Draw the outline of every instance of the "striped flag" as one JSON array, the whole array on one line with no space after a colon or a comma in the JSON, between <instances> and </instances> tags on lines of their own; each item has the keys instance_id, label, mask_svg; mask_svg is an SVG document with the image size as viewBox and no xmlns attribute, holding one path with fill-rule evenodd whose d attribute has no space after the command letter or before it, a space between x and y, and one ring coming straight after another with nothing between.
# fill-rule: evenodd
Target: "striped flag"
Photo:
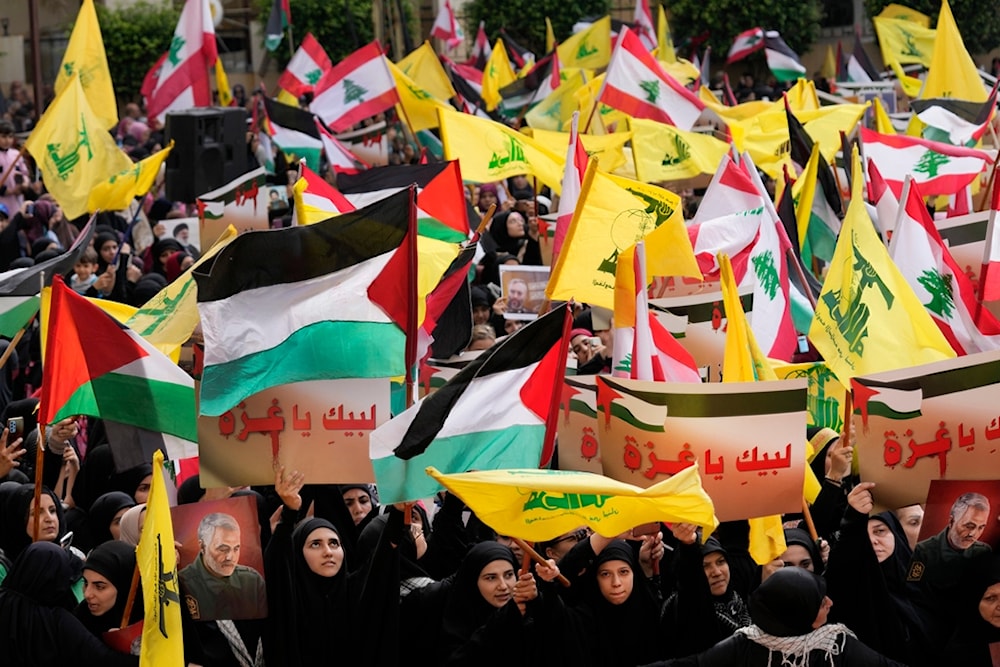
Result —
<instances>
[{"instance_id":1,"label":"striped flag","mask_svg":"<svg viewBox=\"0 0 1000 667\"><path fill-rule=\"evenodd\" d=\"M555 231L552 252L552 265L555 265L571 222L581 191L584 175L587 169L588 155L583 145L578 132L579 111L573 113L569 142L567 148L562 185L562 193L559 199Z\"/></svg>"},{"instance_id":2,"label":"striped flag","mask_svg":"<svg viewBox=\"0 0 1000 667\"><path fill-rule=\"evenodd\" d=\"M431 465L445 473L512 468L536 468L550 458L567 355L569 333L573 318L567 304L552 310L495 345L464 368L440 389L373 431L370 436L370 453L382 503L392 503L429 497L441 489L440 484L423 473Z\"/></svg>"},{"instance_id":3,"label":"striped flag","mask_svg":"<svg viewBox=\"0 0 1000 667\"><path fill-rule=\"evenodd\" d=\"M1000 231L997 227L996 220L1000 207L1000 188L995 183L991 199L991 206L985 242L983 262L979 282L979 298L984 302L1000 300Z\"/></svg>"},{"instance_id":4,"label":"striped flag","mask_svg":"<svg viewBox=\"0 0 1000 667\"><path fill-rule=\"evenodd\" d=\"M480 71L484 69L492 54L492 48L485 30L485 22L480 20L470 59L466 64L471 65L479 69Z\"/></svg>"},{"instance_id":5,"label":"striped flag","mask_svg":"<svg viewBox=\"0 0 1000 667\"><path fill-rule=\"evenodd\" d=\"M727 65L742 59L754 52L764 48L764 32L759 26L745 31L736 36L727 56Z\"/></svg>"},{"instance_id":6,"label":"striped flag","mask_svg":"<svg viewBox=\"0 0 1000 667\"><path fill-rule=\"evenodd\" d=\"M869 158L868 165L868 186L869 200L875 205L877 216L877 226L884 241L888 241L892 234L896 221L899 208L899 201L888 186L875 164Z\"/></svg>"},{"instance_id":7,"label":"striped flag","mask_svg":"<svg viewBox=\"0 0 1000 667\"><path fill-rule=\"evenodd\" d=\"M335 132L341 132L348 129L357 122L373 116L392 107L400 101L395 83L379 44L372 42L351 54L326 73L316 85L315 96L309 109L318 116Z\"/></svg>"},{"instance_id":8,"label":"striped flag","mask_svg":"<svg viewBox=\"0 0 1000 667\"><path fill-rule=\"evenodd\" d=\"M171 47L154 67L150 92L146 100L147 115L163 122L168 111L208 106L212 103L208 68L214 64L218 57L215 32L208 0L186 0L171 42Z\"/></svg>"},{"instance_id":9,"label":"striped flag","mask_svg":"<svg viewBox=\"0 0 1000 667\"><path fill-rule=\"evenodd\" d=\"M646 50L650 51L658 46L657 33L653 21L652 13L650 9L649 0L636 0L636 4L634 9L632 27L641 40Z\"/></svg>"},{"instance_id":10,"label":"striped flag","mask_svg":"<svg viewBox=\"0 0 1000 667\"><path fill-rule=\"evenodd\" d=\"M317 132L331 169L337 174L342 173L352 174L370 168L370 165L356 155L326 129L318 119L314 119Z\"/></svg>"},{"instance_id":11,"label":"striped flag","mask_svg":"<svg viewBox=\"0 0 1000 667\"><path fill-rule=\"evenodd\" d=\"M299 225L308 225L323 221L337 215L355 210L355 206L349 201L339 191L303 164L300 176L294 186L295 215Z\"/></svg>"},{"instance_id":12,"label":"striped flag","mask_svg":"<svg viewBox=\"0 0 1000 667\"><path fill-rule=\"evenodd\" d=\"M699 117L705 105L695 94L685 88L666 72L662 67L645 49L636 34L625 27L620 33L598 97L599 101L632 116L654 120L672 125L686 131L691 129Z\"/></svg>"},{"instance_id":13,"label":"striped flag","mask_svg":"<svg viewBox=\"0 0 1000 667\"><path fill-rule=\"evenodd\" d=\"M453 49L464 41L465 36L460 24L456 19L449 0L445 0L436 18L431 30L431 36L443 40L449 49Z\"/></svg>"},{"instance_id":14,"label":"striped flag","mask_svg":"<svg viewBox=\"0 0 1000 667\"><path fill-rule=\"evenodd\" d=\"M303 160L315 171L320 170L320 156L323 146L313 114L294 106L282 104L265 96L264 101L268 132L272 140L284 153L294 155L294 161Z\"/></svg>"},{"instance_id":15,"label":"striped flag","mask_svg":"<svg viewBox=\"0 0 1000 667\"><path fill-rule=\"evenodd\" d=\"M918 187L911 183L889 245L890 255L926 310L958 355L1000 349L1000 324L989 310L979 306L972 282L954 259L943 242L925 206Z\"/></svg>"},{"instance_id":16,"label":"striped flag","mask_svg":"<svg viewBox=\"0 0 1000 667\"><path fill-rule=\"evenodd\" d=\"M764 38L765 44L765 53L768 67L778 81L793 81L806 75L806 70L796 53L786 44L777 31L766 31Z\"/></svg>"},{"instance_id":17,"label":"striped flag","mask_svg":"<svg viewBox=\"0 0 1000 667\"><path fill-rule=\"evenodd\" d=\"M278 86L287 91L297 99L307 92L312 92L326 71L332 69L332 63L323 48L311 33L308 32L279 78Z\"/></svg>"}]
</instances>

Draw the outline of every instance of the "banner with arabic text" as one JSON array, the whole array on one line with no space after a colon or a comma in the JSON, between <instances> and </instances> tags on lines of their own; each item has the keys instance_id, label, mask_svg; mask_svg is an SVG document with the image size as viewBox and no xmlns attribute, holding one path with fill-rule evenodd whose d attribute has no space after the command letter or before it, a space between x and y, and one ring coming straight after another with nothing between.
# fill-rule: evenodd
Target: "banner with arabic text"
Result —
<instances>
[{"instance_id":1,"label":"banner with arabic text","mask_svg":"<svg viewBox=\"0 0 1000 667\"><path fill-rule=\"evenodd\" d=\"M892 509L926 501L931 482L938 479L965 480L983 479L984 471L1000 471L1000 351L992 351L890 372L876 374L852 380L854 418L860 473L863 480L876 483L874 494L877 506Z\"/></svg>"},{"instance_id":2,"label":"banner with arabic text","mask_svg":"<svg viewBox=\"0 0 1000 667\"><path fill-rule=\"evenodd\" d=\"M199 237L202 248L210 248L231 223L239 233L250 230L265 230L270 228L268 213L269 189L266 182L266 170L262 167L245 174L217 189L199 196L196 202L199 221Z\"/></svg>"},{"instance_id":3,"label":"banner with arabic text","mask_svg":"<svg viewBox=\"0 0 1000 667\"><path fill-rule=\"evenodd\" d=\"M596 406L597 376L584 375L564 378L562 389L558 424L559 466L560 470L578 471L603 474L597 429L598 427Z\"/></svg>"},{"instance_id":4,"label":"banner with arabic text","mask_svg":"<svg viewBox=\"0 0 1000 667\"><path fill-rule=\"evenodd\" d=\"M206 488L223 486L274 484L274 463L305 473L308 484L374 482L374 474L369 455L368 439L370 432L390 418L390 379L340 379L310 381L278 386L251 396L239 405L217 417L199 416L198 423L201 485Z\"/></svg>"},{"instance_id":5,"label":"banner with arabic text","mask_svg":"<svg viewBox=\"0 0 1000 667\"><path fill-rule=\"evenodd\" d=\"M800 511L805 469L805 438L807 418L807 381L803 379L748 383L673 383L649 382L599 376L597 380L597 422L604 474L617 480L645 488L698 463L705 491L711 496L720 522Z\"/></svg>"}]
</instances>

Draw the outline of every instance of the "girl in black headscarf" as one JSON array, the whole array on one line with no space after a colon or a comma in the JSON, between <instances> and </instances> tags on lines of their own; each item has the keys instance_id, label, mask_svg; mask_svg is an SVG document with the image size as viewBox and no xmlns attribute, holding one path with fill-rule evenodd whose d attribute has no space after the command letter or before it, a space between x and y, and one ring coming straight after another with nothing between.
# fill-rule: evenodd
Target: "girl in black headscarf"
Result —
<instances>
[{"instance_id":1,"label":"girl in black headscarf","mask_svg":"<svg viewBox=\"0 0 1000 667\"><path fill-rule=\"evenodd\" d=\"M993 558L982 571L975 574L968 588L969 594L962 606L964 613L958 621L955 633L949 642L944 653L953 664L969 667L992 667L996 664L991 653L991 644L1000 644L1000 560Z\"/></svg>"},{"instance_id":2,"label":"girl in black headscarf","mask_svg":"<svg viewBox=\"0 0 1000 667\"><path fill-rule=\"evenodd\" d=\"M103 633L120 627L124 613L136 563L135 548L118 540L101 544L90 553L83 567L84 591L84 600L77 605L74 615L91 633L100 638ZM143 615L141 588L137 588L137 593L132 607L129 624L138 621Z\"/></svg>"},{"instance_id":3,"label":"girl in black headscarf","mask_svg":"<svg viewBox=\"0 0 1000 667\"><path fill-rule=\"evenodd\" d=\"M109 541L118 539L120 534L119 525L121 515L130 508L137 504L132 496L120 491L113 491L100 496L92 505L87 515L87 547L92 548Z\"/></svg>"},{"instance_id":4,"label":"girl in black headscarf","mask_svg":"<svg viewBox=\"0 0 1000 667\"><path fill-rule=\"evenodd\" d=\"M119 473L115 473L110 479L111 490L121 491L129 495L138 503L146 503L151 486L152 474L152 466L148 463L144 463Z\"/></svg>"},{"instance_id":5,"label":"girl in black headscarf","mask_svg":"<svg viewBox=\"0 0 1000 667\"><path fill-rule=\"evenodd\" d=\"M496 244L498 252L506 252L518 259L521 264L535 266L543 264L540 249L537 228L529 227L528 223L523 214L517 211L506 211L495 216L490 226L490 234Z\"/></svg>"},{"instance_id":6,"label":"girl in black headscarf","mask_svg":"<svg viewBox=\"0 0 1000 667\"><path fill-rule=\"evenodd\" d=\"M361 646L371 665L397 665L395 617L398 609L399 564L395 546L401 540L403 513L396 512L366 566L350 573L347 564L347 554L338 528L324 518L310 518L295 526L296 515L304 508L300 493L305 479L301 472L286 476L283 469L277 472L275 488L284 505L280 519L265 553L269 624L264 639L265 660L269 667L294 667L328 661L331 646Z\"/></svg>"},{"instance_id":7,"label":"girl in black headscarf","mask_svg":"<svg viewBox=\"0 0 1000 667\"><path fill-rule=\"evenodd\" d=\"M63 549L51 543L39 542L28 547L15 563L11 572L0 588L0 644L5 667L62 667L66 665L81 667L137 667L138 657L114 652L90 633L70 611L75 601L71 590L72 582L79 576L79 563Z\"/></svg>"},{"instance_id":8,"label":"girl in black headscarf","mask_svg":"<svg viewBox=\"0 0 1000 667\"><path fill-rule=\"evenodd\" d=\"M166 262L174 252L184 252L184 248L180 242L173 238L169 237L162 237L153 243L150 249L151 271L161 275L167 278Z\"/></svg>"}]
</instances>

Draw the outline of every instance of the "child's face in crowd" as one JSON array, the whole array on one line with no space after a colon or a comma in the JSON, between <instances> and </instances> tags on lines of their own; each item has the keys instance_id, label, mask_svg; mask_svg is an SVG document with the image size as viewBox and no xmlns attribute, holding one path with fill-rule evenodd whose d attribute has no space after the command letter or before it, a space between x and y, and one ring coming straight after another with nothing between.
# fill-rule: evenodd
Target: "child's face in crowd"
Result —
<instances>
[{"instance_id":1,"label":"child's face in crowd","mask_svg":"<svg viewBox=\"0 0 1000 667\"><path fill-rule=\"evenodd\" d=\"M75 263L74 270L79 281L86 281L93 275L96 270L96 264L82 261Z\"/></svg>"}]
</instances>

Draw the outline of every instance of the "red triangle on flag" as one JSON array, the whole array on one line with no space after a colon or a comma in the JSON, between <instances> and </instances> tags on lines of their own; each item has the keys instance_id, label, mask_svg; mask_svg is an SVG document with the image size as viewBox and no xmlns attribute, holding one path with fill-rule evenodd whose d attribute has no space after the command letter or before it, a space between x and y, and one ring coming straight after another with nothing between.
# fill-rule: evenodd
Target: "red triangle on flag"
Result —
<instances>
[{"instance_id":1,"label":"red triangle on flag","mask_svg":"<svg viewBox=\"0 0 1000 667\"><path fill-rule=\"evenodd\" d=\"M454 160L443 170L422 188L418 195L417 200L419 208L435 219L455 230L467 235L470 231L464 190L458 161Z\"/></svg>"}]
</instances>

